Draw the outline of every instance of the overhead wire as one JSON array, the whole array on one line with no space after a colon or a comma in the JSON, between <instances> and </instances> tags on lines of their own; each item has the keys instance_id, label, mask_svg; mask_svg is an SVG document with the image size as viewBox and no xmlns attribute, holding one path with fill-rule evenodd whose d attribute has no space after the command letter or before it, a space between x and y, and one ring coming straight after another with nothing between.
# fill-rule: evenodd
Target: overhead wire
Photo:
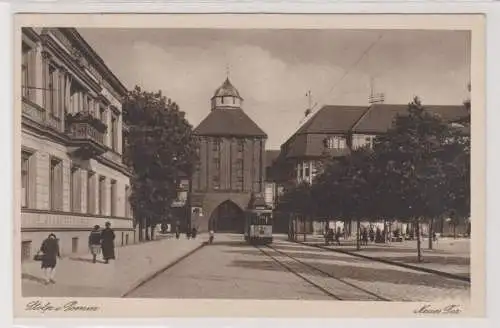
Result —
<instances>
[{"instance_id":1,"label":"overhead wire","mask_svg":"<svg viewBox=\"0 0 500 328\"><path fill-rule=\"evenodd\" d=\"M363 52L360 56L346 71L341 77L330 89L323 97L324 98L329 94L335 90L340 84L349 74L364 58L382 38L385 32L381 32L378 38L369 45ZM317 101L312 107L310 113L299 122L299 128L304 123L311 117L314 115L313 109L318 105Z\"/></svg>"}]
</instances>

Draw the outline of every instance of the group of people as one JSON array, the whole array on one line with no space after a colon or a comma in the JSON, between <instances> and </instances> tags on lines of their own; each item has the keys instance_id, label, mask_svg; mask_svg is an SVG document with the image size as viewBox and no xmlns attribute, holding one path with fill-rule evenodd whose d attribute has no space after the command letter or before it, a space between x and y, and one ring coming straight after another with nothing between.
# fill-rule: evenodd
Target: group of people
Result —
<instances>
[{"instance_id":1,"label":"group of people","mask_svg":"<svg viewBox=\"0 0 500 328\"><path fill-rule=\"evenodd\" d=\"M361 242L363 245L367 245L369 241L374 242L384 242L384 232L378 228L375 232L372 227L368 230L365 226L361 230ZM328 245L334 241L340 247L340 236L345 234L339 226L336 231L330 228L325 232L325 243Z\"/></svg>"},{"instance_id":2,"label":"group of people","mask_svg":"<svg viewBox=\"0 0 500 328\"><path fill-rule=\"evenodd\" d=\"M95 225L89 236L89 243L88 241L90 251L93 257L93 263L96 263L97 255L102 251L103 259L107 265L110 260L114 260L115 258L114 246L115 234L109 222L106 222L105 227L101 232L99 225Z\"/></svg>"},{"instance_id":3,"label":"group of people","mask_svg":"<svg viewBox=\"0 0 500 328\"><path fill-rule=\"evenodd\" d=\"M326 231L325 236L325 243L328 245L335 240L335 242L339 247L340 245L340 236L342 233L339 227L335 232L332 228L330 228Z\"/></svg>"},{"instance_id":4,"label":"group of people","mask_svg":"<svg viewBox=\"0 0 500 328\"><path fill-rule=\"evenodd\" d=\"M186 232L186 236L188 239L192 238L196 238L197 233L197 229L194 227L191 229L188 228ZM175 235L176 239L178 239L180 238L181 230L181 225L179 221L177 221L175 227Z\"/></svg>"},{"instance_id":5,"label":"group of people","mask_svg":"<svg viewBox=\"0 0 500 328\"><path fill-rule=\"evenodd\" d=\"M109 260L114 260L115 258L114 246L115 234L112 228L110 222L106 222L105 229L101 230L99 225L95 225L89 236L88 245L93 258L93 263L96 263L98 254L102 251L103 258L105 263L109 263ZM59 243L55 234L51 233L42 243L40 248L35 258L41 260L41 268L44 274L45 282L47 284L55 284L55 268L57 264L57 260L61 259Z\"/></svg>"}]
</instances>

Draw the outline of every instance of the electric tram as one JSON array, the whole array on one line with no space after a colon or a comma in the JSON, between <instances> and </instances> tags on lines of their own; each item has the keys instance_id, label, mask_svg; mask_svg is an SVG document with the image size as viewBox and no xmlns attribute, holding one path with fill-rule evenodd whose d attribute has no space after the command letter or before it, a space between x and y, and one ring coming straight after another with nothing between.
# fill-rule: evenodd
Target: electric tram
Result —
<instances>
[{"instance_id":1,"label":"electric tram","mask_svg":"<svg viewBox=\"0 0 500 328\"><path fill-rule=\"evenodd\" d=\"M244 237L246 242L253 243L260 243L267 244L272 243L273 238L272 233L273 220L272 209L261 207L263 208L247 209L245 212L245 224Z\"/></svg>"}]
</instances>

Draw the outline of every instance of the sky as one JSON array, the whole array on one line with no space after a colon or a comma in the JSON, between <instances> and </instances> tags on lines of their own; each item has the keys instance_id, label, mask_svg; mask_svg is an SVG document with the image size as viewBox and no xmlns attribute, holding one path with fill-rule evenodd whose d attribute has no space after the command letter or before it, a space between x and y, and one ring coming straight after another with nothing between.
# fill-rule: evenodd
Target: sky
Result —
<instances>
[{"instance_id":1,"label":"sky","mask_svg":"<svg viewBox=\"0 0 500 328\"><path fill-rule=\"evenodd\" d=\"M228 75L233 84L244 98L243 109L268 135L266 149L277 149L305 122L304 113L310 104L306 93L311 90L311 103L315 112L323 105L367 105L371 89L385 94L385 103L406 104L418 95L424 105L447 105L460 104L467 96L467 85L470 80L469 49L468 33L463 31L411 30L323 30L187 29L128 29L97 28L78 30L127 88L132 89L136 84L149 91L160 91L179 105L194 128L210 113L210 99Z\"/></svg>"}]
</instances>

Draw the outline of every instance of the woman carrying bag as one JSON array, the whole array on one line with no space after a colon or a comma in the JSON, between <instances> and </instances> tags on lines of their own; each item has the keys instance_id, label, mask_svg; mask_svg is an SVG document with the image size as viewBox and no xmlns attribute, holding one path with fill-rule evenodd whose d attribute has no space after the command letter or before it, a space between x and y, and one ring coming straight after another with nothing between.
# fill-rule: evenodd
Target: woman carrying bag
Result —
<instances>
[{"instance_id":1,"label":"woman carrying bag","mask_svg":"<svg viewBox=\"0 0 500 328\"><path fill-rule=\"evenodd\" d=\"M51 233L48 238L43 241L39 252L35 256L35 260L41 261L41 268L44 273L45 281L46 284L55 283L54 276L55 278L55 269L57 262L57 258L61 258L59 248L58 241L55 234Z\"/></svg>"}]
</instances>

